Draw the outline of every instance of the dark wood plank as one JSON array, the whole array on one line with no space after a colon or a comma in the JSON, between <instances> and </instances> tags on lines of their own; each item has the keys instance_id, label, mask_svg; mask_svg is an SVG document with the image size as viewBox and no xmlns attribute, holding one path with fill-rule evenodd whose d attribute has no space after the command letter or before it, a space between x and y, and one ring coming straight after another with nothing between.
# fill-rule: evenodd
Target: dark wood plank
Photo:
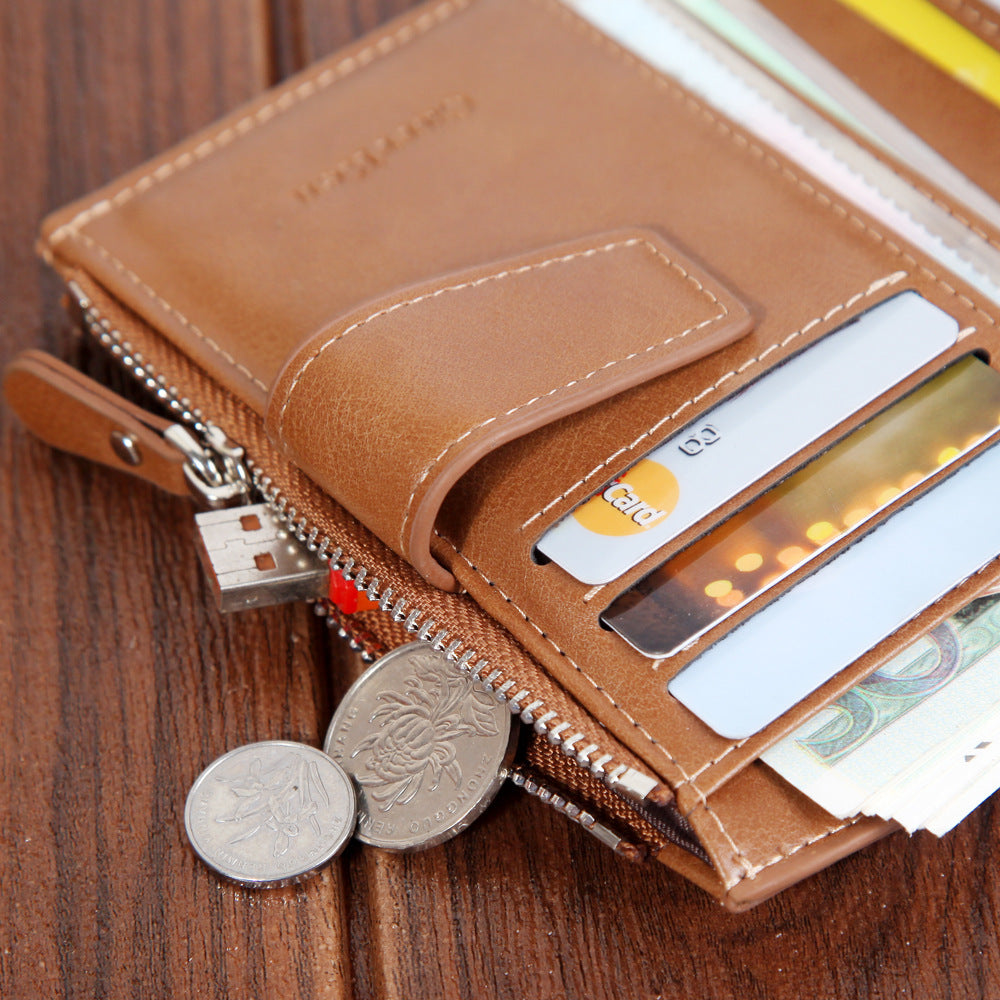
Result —
<instances>
[{"instance_id":1,"label":"dark wood plank","mask_svg":"<svg viewBox=\"0 0 1000 1000\"><path fill-rule=\"evenodd\" d=\"M417 0L355 0L345 3L325 3L314 0L296 0L293 5L278 4L278 12L290 5L294 8L293 22L300 58L306 63L314 61L408 9L417 6Z\"/></svg>"},{"instance_id":2,"label":"dark wood plank","mask_svg":"<svg viewBox=\"0 0 1000 1000\"><path fill-rule=\"evenodd\" d=\"M15 998L62 996L347 996L349 992L342 872L336 866L307 890L253 896L222 885L197 863L185 843L181 816L187 787L205 763L238 742L281 735L316 742L330 709L325 673L315 667L325 639L305 609L262 613L237 621L216 616L191 552L191 506L47 449L28 439L2 410L0 628L0 822L5 850L0 872L0 996ZM269 23L262 2L195 0L105 4L59 2L0 5L0 78L4 80L0 156L3 225L0 229L0 302L4 360L21 346L42 344L65 356L81 356L59 303L58 285L34 258L33 237L43 213L122 172L270 83Z\"/></svg>"},{"instance_id":3,"label":"dark wood plank","mask_svg":"<svg viewBox=\"0 0 1000 1000\"><path fill-rule=\"evenodd\" d=\"M998 880L989 862L999 831L991 804L946 839L893 837L741 917L729 916L695 888L659 866L631 867L544 806L508 789L476 828L423 856L398 857L354 846L320 877L296 889L251 894L217 880L195 860L184 839L181 814L188 785L210 759L250 739L287 738L319 743L335 699L359 668L305 609L279 609L224 618L215 613L190 543L190 507L31 442L0 409L0 836L0 997L595 997L995 997L1000 994L997 939ZM35 260L31 247L41 214L135 164L264 86L409 5L408 0L275 0L214 0L18 3L0 3L0 324L3 359L30 343L83 359L59 305L59 287Z\"/></svg>"}]
</instances>

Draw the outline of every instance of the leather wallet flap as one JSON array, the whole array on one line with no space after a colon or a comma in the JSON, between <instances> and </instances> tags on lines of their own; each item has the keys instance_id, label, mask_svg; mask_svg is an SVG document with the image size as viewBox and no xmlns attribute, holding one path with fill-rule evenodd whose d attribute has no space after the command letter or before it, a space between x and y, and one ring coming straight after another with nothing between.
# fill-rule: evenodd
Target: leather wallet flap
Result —
<instances>
[{"instance_id":1,"label":"leather wallet flap","mask_svg":"<svg viewBox=\"0 0 1000 1000\"><path fill-rule=\"evenodd\" d=\"M410 287L333 322L302 344L287 362L272 391L267 412L268 433L303 470L438 587L453 587L452 576L434 560L429 549L437 513L449 489L475 462L501 444L729 344L752 328L750 312L723 286L652 230L625 230L588 237ZM355 397L358 384L375 388L379 419Z\"/></svg>"}]
</instances>

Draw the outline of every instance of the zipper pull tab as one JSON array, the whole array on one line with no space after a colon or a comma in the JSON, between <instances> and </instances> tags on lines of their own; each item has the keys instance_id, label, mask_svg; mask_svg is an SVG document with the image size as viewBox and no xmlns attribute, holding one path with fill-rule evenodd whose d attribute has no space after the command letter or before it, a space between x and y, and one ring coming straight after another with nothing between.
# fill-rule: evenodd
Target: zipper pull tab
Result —
<instances>
[{"instance_id":1,"label":"zipper pull tab","mask_svg":"<svg viewBox=\"0 0 1000 1000\"><path fill-rule=\"evenodd\" d=\"M243 449L232 444L218 426L208 424L205 438L200 440L187 428L179 424L170 424L163 432L163 439L174 447L183 459L183 473L189 489L201 503L211 509L226 508L248 503L252 486L251 480L243 460Z\"/></svg>"},{"instance_id":2,"label":"zipper pull tab","mask_svg":"<svg viewBox=\"0 0 1000 1000\"><path fill-rule=\"evenodd\" d=\"M211 426L205 441L199 440L186 428L143 410L51 355L31 349L15 357L5 370L3 387L9 405L29 430L51 446L141 478L175 495L194 495L205 506L215 507L247 502L251 491L250 479L242 460L242 450L231 445L219 429Z\"/></svg>"}]
</instances>

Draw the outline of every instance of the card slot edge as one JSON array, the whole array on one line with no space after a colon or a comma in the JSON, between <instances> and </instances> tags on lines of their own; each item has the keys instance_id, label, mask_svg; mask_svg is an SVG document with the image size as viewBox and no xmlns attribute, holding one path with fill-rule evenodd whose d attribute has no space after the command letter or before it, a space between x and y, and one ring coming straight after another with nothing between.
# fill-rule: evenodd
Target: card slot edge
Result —
<instances>
[{"instance_id":1,"label":"card slot edge","mask_svg":"<svg viewBox=\"0 0 1000 1000\"><path fill-rule=\"evenodd\" d=\"M596 624L604 631L615 631L600 623L600 615L617 600L639 585L644 579L714 531L719 529L748 506L817 459L864 426L950 367L968 356L980 356L981 349L959 343L887 391L748 487L728 501L720 518L715 510L679 537L681 541L666 558L658 559L656 552L620 578L630 581L602 603ZM683 662L671 679L698 655L689 655L696 647L710 645L783 594L802 579L821 568L905 506L914 501L1000 439L1000 430L993 430L972 448L931 472L923 482L896 497L888 504L847 531L826 548L818 549L812 556L746 602L716 621L682 648L664 656L654 657L642 652L621 637L643 659L660 665L679 657ZM980 357L991 368L1000 374L1000 366ZM601 585L584 595L584 601L589 603L591 593L608 585ZM929 365L937 366L928 372Z\"/></svg>"},{"instance_id":2,"label":"card slot edge","mask_svg":"<svg viewBox=\"0 0 1000 1000\"><path fill-rule=\"evenodd\" d=\"M675 794L686 784L708 774L732 753L752 744L752 754L747 754L738 770L729 769L707 790L696 784L697 789L708 794L725 784L735 774L758 759L762 753L821 711L848 690L873 673L907 646L923 637L940 623L972 601L996 591L1000 585L1000 553L956 584L931 604L915 613L895 631L884 638L761 729L739 740L733 741L722 754L700 766L683 782L674 787ZM957 473L989 448L1000 448L1000 432L996 432L948 465L939 469L929 480L911 494L900 496L867 526L864 532L851 538L852 545L876 530L897 512L908 506ZM772 600L777 600L795 585L827 565L849 546L845 545L814 566L803 566L781 584L785 584ZM714 730L691 712L691 718L714 734ZM986 581L975 587L972 582L982 577ZM900 633L905 633L906 639L899 641ZM749 618L749 614L740 619L740 623Z\"/></svg>"},{"instance_id":3,"label":"card slot edge","mask_svg":"<svg viewBox=\"0 0 1000 1000\"><path fill-rule=\"evenodd\" d=\"M1000 591L1000 555L961 581L940 598L908 620L900 629L886 637L759 731L731 744L724 752L703 765L690 775L688 780L673 786L679 802L685 786L689 785L700 795L709 796L729 783L747 768L755 764L767 765L760 758L762 754L834 702L846 692L868 677L913 642L917 641L971 602ZM748 751L723 768L718 767L722 762L748 747ZM901 642L898 637L903 633L908 637Z\"/></svg>"},{"instance_id":4,"label":"card slot edge","mask_svg":"<svg viewBox=\"0 0 1000 1000\"><path fill-rule=\"evenodd\" d=\"M603 631L611 631L599 623L600 613L618 598L632 589L648 575L725 522L749 504L793 474L949 366L968 354L985 353L984 361L1000 373L1000 342L993 351L988 344L977 343L962 330L954 345L900 381L736 494L669 542L669 555L662 555L664 547L649 555L609 584L588 585L578 581L556 564L556 569L577 592L575 600L590 605L596 596L603 592L593 624ZM799 568L766 592L777 596L799 576ZM840 539L824 553L824 560L840 551L855 537L852 532ZM554 516L543 531L549 530L584 500L565 512ZM636 655L646 662L661 662L672 657L653 658L635 650ZM532 546L531 565L537 569L547 569L552 563L535 562ZM761 373L760 378L794 355L789 354ZM668 433L643 454L648 455L672 435ZM802 351L835 331L837 327L809 342ZM744 389L750 381L736 387L722 402ZM622 474L642 459L636 459L617 473ZM895 506L895 501L881 512L886 516ZM723 621L730 621L743 613L741 609ZM868 308L873 308L892 297L888 296ZM675 654L687 661L684 649ZM936 472L925 486L938 479ZM905 494L914 499L919 494Z\"/></svg>"},{"instance_id":5,"label":"card slot edge","mask_svg":"<svg viewBox=\"0 0 1000 1000\"><path fill-rule=\"evenodd\" d=\"M927 301L932 301L915 286L909 271L898 270L873 280L863 291L857 292L820 315L808 319L794 331L761 348L755 347L760 327L730 346L732 350L748 346L757 353L706 385L628 444L620 446L607 458L520 524L516 530L522 534L530 525L541 519L543 526L532 531L529 544L532 554L544 533L587 500L589 496L567 502L568 498L603 469L616 468L619 474L628 470L674 435L709 412L817 343L903 292L914 291ZM893 289L892 293L881 296L862 309L842 319L841 313L886 289ZM672 420L691 406L689 420L679 427ZM761 369L747 376L747 372L776 352L780 354ZM736 383L721 397L711 395L721 386L734 379ZM611 465L626 454L635 455L626 465ZM647 439L653 442L636 456L636 445ZM835 317L837 324L807 337ZM782 354L782 349L803 337L808 338ZM612 475L595 481L605 483L613 479ZM701 402L711 396L707 406Z\"/></svg>"}]
</instances>

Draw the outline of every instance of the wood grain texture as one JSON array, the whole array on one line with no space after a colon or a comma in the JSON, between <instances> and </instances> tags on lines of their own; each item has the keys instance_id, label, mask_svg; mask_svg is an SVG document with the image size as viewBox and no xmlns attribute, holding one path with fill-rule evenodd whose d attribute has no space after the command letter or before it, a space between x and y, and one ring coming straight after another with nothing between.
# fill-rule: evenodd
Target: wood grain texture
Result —
<instances>
[{"instance_id":1,"label":"wood grain texture","mask_svg":"<svg viewBox=\"0 0 1000 1000\"><path fill-rule=\"evenodd\" d=\"M224 751L251 740L285 738L318 744L336 699L359 669L305 608L281 608L223 618L215 613L192 547L190 506L33 442L0 411L0 997L21 1000L46 997L425 998L440 997L995 998L1000 995L997 876L993 871L998 815L989 802L947 839L893 837L741 917L729 916L700 891L658 866L631 867L544 806L508 789L475 828L441 848L407 858L353 846L326 873L297 889L251 893L220 882L196 861L184 838L182 812L188 786L202 767ZM148 157L265 86L409 5L403 0L305 0L267 5L261 0L0 1L0 325L3 361L23 346L38 345L95 368L62 314L57 284L34 258L31 245L41 215Z\"/></svg>"}]
</instances>

